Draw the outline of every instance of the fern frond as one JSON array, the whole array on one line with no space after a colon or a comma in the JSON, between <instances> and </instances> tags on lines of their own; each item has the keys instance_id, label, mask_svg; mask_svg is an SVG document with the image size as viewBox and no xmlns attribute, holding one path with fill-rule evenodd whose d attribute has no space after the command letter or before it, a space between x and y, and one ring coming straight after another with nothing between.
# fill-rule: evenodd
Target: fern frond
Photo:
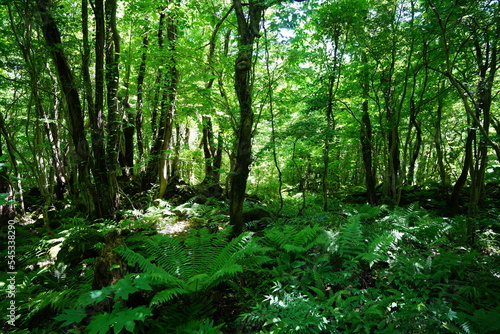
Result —
<instances>
[{"instance_id":1,"label":"fern frond","mask_svg":"<svg viewBox=\"0 0 500 334\"><path fill-rule=\"evenodd\" d=\"M378 236L368 244L367 251L358 255L358 258L362 259L368 262L370 267L376 262L388 261L391 254L389 249L394 248L398 240L400 240L403 234L399 232L394 230L387 233L384 233Z\"/></svg>"},{"instance_id":2,"label":"fern frond","mask_svg":"<svg viewBox=\"0 0 500 334\"><path fill-rule=\"evenodd\" d=\"M133 265L138 264L141 270L147 273L159 273L168 274L165 270L157 265L151 262L151 259L147 259L139 253L135 252L126 246L121 246L114 250L118 253L118 254L122 256L124 260Z\"/></svg>"},{"instance_id":3,"label":"fern frond","mask_svg":"<svg viewBox=\"0 0 500 334\"><path fill-rule=\"evenodd\" d=\"M324 229L318 225L309 226L291 225L286 225L282 227L277 227L267 230L263 238L263 243L268 246L283 250L290 253L304 253L319 245L325 244L327 240L327 236Z\"/></svg>"},{"instance_id":4,"label":"fern frond","mask_svg":"<svg viewBox=\"0 0 500 334\"><path fill-rule=\"evenodd\" d=\"M338 250L337 250L340 256L347 259L356 257L362 253L366 250L366 246L364 238L361 229L361 225L359 219L352 219L346 226L342 228L340 232L337 236Z\"/></svg>"},{"instance_id":5,"label":"fern frond","mask_svg":"<svg viewBox=\"0 0 500 334\"><path fill-rule=\"evenodd\" d=\"M168 302L172 300L178 296L181 295L188 293L188 290L187 290L183 288L169 288L161 291L155 294L150 304L152 307L152 305L156 305Z\"/></svg>"}]
</instances>

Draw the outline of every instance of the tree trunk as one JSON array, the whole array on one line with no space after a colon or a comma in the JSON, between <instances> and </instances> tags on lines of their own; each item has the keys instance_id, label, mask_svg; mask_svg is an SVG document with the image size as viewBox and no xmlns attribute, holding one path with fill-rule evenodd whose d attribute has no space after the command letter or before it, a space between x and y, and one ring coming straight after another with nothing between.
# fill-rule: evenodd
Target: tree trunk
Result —
<instances>
[{"instance_id":1,"label":"tree trunk","mask_svg":"<svg viewBox=\"0 0 500 334\"><path fill-rule=\"evenodd\" d=\"M374 173L373 162L372 130L370 118L368 110L368 100L364 100L362 106L363 111L361 129L360 138L362 149L362 155L365 174L365 181L367 192L367 198L370 205L377 205L376 190L376 182Z\"/></svg>"},{"instance_id":2,"label":"tree trunk","mask_svg":"<svg viewBox=\"0 0 500 334\"><path fill-rule=\"evenodd\" d=\"M322 185L323 211L328 211L328 201L329 179L330 150L332 141L334 128L333 109L334 87L336 79L333 74L330 78L328 88L328 102L325 115L326 121L325 141L325 145L323 155L323 162ZM336 41L335 46L335 54L334 58L337 59L337 54L338 44ZM336 63L334 66L336 67Z\"/></svg>"},{"instance_id":3,"label":"tree trunk","mask_svg":"<svg viewBox=\"0 0 500 334\"><path fill-rule=\"evenodd\" d=\"M158 109L160 104L160 98L163 86L162 84L163 80L163 67L158 67L155 82L155 92L152 103L151 122L151 127L152 137L155 138L158 136L158 128L160 127L158 123ZM164 47L164 38L163 33L164 27L164 23L166 15L163 11L160 13L157 37L159 51L162 52ZM154 181L157 176L157 172L152 174ZM149 179L151 180L151 173ZM154 149L151 147L151 151ZM148 169L149 171L149 164Z\"/></svg>"},{"instance_id":4,"label":"tree trunk","mask_svg":"<svg viewBox=\"0 0 500 334\"><path fill-rule=\"evenodd\" d=\"M239 0L233 0L234 7L237 20L239 37L238 41L239 51L235 63L235 89L239 104L240 114L239 128L237 135L236 158L235 164L231 180L230 197L230 223L233 227L233 235L239 235L243 230L242 212L250 166L252 162L251 154L252 152L252 134L254 113L252 107L252 93L251 80L252 62L254 41L255 37L259 37L259 30L260 22L264 8L255 0L250 0L247 21L243 8L243 3Z\"/></svg>"},{"instance_id":5,"label":"tree trunk","mask_svg":"<svg viewBox=\"0 0 500 334\"><path fill-rule=\"evenodd\" d=\"M422 141L422 131L419 122L417 122L417 117L418 111L416 107L413 99L411 99L410 104L410 121L413 125L416 131L416 140L415 144L411 158L407 177L407 181L408 185L412 185L414 180L416 162L418 158L420 152Z\"/></svg>"},{"instance_id":6,"label":"tree trunk","mask_svg":"<svg viewBox=\"0 0 500 334\"><path fill-rule=\"evenodd\" d=\"M274 101L274 90L273 84L275 80L270 68L269 53L269 42L267 34L267 30L264 30L265 34L266 43L265 44L266 66L266 72L268 80L269 109L270 114L271 128L271 136L272 152L273 160L276 170L278 174L278 192L280 205L277 214L279 215L283 208L284 202L282 190L283 186L283 178L282 171L280 167L276 146L276 126L275 122Z\"/></svg>"},{"instance_id":7,"label":"tree trunk","mask_svg":"<svg viewBox=\"0 0 500 334\"><path fill-rule=\"evenodd\" d=\"M12 167L13 173L16 177L17 181L17 196L13 199L18 202L22 213L25 211L24 197L23 193L23 189L21 181L22 180L18 165L16 158L16 154L23 160L24 160L23 156L19 154L15 146L13 139L11 138L11 134L6 127L4 116L0 112L0 132L4 139L6 144L8 153ZM27 161L22 161L27 165L28 165Z\"/></svg>"},{"instance_id":8,"label":"tree trunk","mask_svg":"<svg viewBox=\"0 0 500 334\"><path fill-rule=\"evenodd\" d=\"M469 128L465 146L465 156L463 164L461 173L454 186L449 201L448 206L452 214L458 213L459 211L461 192L466 183L469 170L471 168L473 156L472 151L473 142L476 135L475 129Z\"/></svg>"},{"instance_id":9,"label":"tree trunk","mask_svg":"<svg viewBox=\"0 0 500 334\"><path fill-rule=\"evenodd\" d=\"M105 70L104 66L105 46L105 23L104 4L103 0L95 0L94 11L96 24L95 41L95 91L94 104L88 95L88 100L89 120L91 128L91 136L94 161L92 170L94 178L94 182L99 185L96 189L98 200L96 207L99 217L108 218L112 217L115 207L115 201L116 195L110 183L109 171L106 161L105 134L104 115ZM88 39L88 28L86 22L86 18L83 14L87 9L86 0L84 0L82 6L82 17L84 18L83 30L85 39ZM86 83L87 95L92 94L92 91L88 88L91 87L90 74L83 75ZM88 58L83 64L84 69L84 73L89 72ZM90 57L90 48L84 43L86 58Z\"/></svg>"},{"instance_id":10,"label":"tree trunk","mask_svg":"<svg viewBox=\"0 0 500 334\"><path fill-rule=\"evenodd\" d=\"M399 201L399 186L400 182L399 178L400 166L399 137L399 117L394 105L394 91L392 73L393 62L388 77L383 79L385 85L384 96L385 107L387 126L387 158L386 183L385 187L386 195L397 205Z\"/></svg>"},{"instance_id":11,"label":"tree trunk","mask_svg":"<svg viewBox=\"0 0 500 334\"><path fill-rule=\"evenodd\" d=\"M215 142L212 123L210 117L204 115L202 120L203 124L203 130L202 143L205 160L205 178L201 183L214 189L216 198L221 194L220 183L220 170L222 162L222 136L220 132L218 136L217 143Z\"/></svg>"},{"instance_id":12,"label":"tree trunk","mask_svg":"<svg viewBox=\"0 0 500 334\"><path fill-rule=\"evenodd\" d=\"M205 169L205 178L202 184L212 184L214 175L213 161L215 157L215 152L213 130L212 125L211 118L207 116L202 116L202 143L204 155Z\"/></svg>"},{"instance_id":13,"label":"tree trunk","mask_svg":"<svg viewBox=\"0 0 500 334\"><path fill-rule=\"evenodd\" d=\"M14 202L14 190L11 183L5 166L0 166L0 194L6 194L6 198L1 198L2 201L10 201ZM4 202L0 204L0 221L7 222L15 217L15 208L14 204L9 204ZM0 136L0 156L2 160L0 160L0 164L6 164L6 158L4 161L3 158L4 157L2 147L3 146L2 141ZM3 127L3 117L0 116L0 122L2 122L1 126Z\"/></svg>"},{"instance_id":14,"label":"tree trunk","mask_svg":"<svg viewBox=\"0 0 500 334\"><path fill-rule=\"evenodd\" d=\"M436 113L436 120L434 138L434 143L436 151L438 167L441 183L442 186L445 187L449 186L450 182L450 178L446 172L444 161L444 157L442 143L441 125L442 115L442 99L440 96L438 99L438 105Z\"/></svg>"},{"instance_id":15,"label":"tree trunk","mask_svg":"<svg viewBox=\"0 0 500 334\"><path fill-rule=\"evenodd\" d=\"M173 182L177 182L181 179L180 158L180 149L182 145L182 140L181 127L178 123L175 126L175 136L171 136L175 138L175 140L172 146L173 148L173 152L169 161L169 168L168 179L170 183L171 179Z\"/></svg>"},{"instance_id":16,"label":"tree trunk","mask_svg":"<svg viewBox=\"0 0 500 334\"><path fill-rule=\"evenodd\" d=\"M143 85L145 77L146 71L146 66L147 54L149 43L147 29L144 34L142 45L143 50L141 58L137 80L137 107L135 124L136 130L137 142L138 154L138 158L141 159L144 157L144 153L143 124Z\"/></svg>"},{"instance_id":17,"label":"tree trunk","mask_svg":"<svg viewBox=\"0 0 500 334\"><path fill-rule=\"evenodd\" d=\"M105 6L106 28L105 57L106 55L105 73L107 98L108 116L107 128L108 132L106 151L106 161L107 165L110 190L111 202L112 207L110 209L114 212L118 206L117 197L118 190L117 175L119 171L119 144L121 132L121 117L119 113L118 100L119 68L120 44L119 36L116 25L117 0L106 0Z\"/></svg>"},{"instance_id":18,"label":"tree trunk","mask_svg":"<svg viewBox=\"0 0 500 334\"><path fill-rule=\"evenodd\" d=\"M128 53L128 58L126 62L126 75L123 84L125 90L122 96L120 94L120 99L122 107L121 114L122 114L123 142L120 152L120 166L122 170L122 176L124 181L130 181L133 175L134 159L134 149L135 151L134 143L135 125L136 115L135 111L131 106L129 101L130 95L130 89L131 63L132 50L131 43L132 38L130 34L129 38Z\"/></svg>"},{"instance_id":19,"label":"tree trunk","mask_svg":"<svg viewBox=\"0 0 500 334\"><path fill-rule=\"evenodd\" d=\"M157 194L157 198L163 198L168 184L168 162L167 151L170 145L173 131L173 121L176 110L177 91L179 76L176 64L177 21L171 12L167 17L163 12L160 17L159 46L163 46L163 34L162 29L163 19L166 18L169 62L168 60L168 71L164 77L159 73L160 78L164 81L162 98L160 105L160 118L159 118L157 135L153 144L150 155L151 159L146 172L148 183L154 182L154 180L159 179L159 189Z\"/></svg>"},{"instance_id":20,"label":"tree trunk","mask_svg":"<svg viewBox=\"0 0 500 334\"><path fill-rule=\"evenodd\" d=\"M366 67L362 74L362 80L361 85L364 100L362 106L362 113L363 111L362 119L360 123L360 139L362 152L362 156L365 175L365 181L367 192L367 199L370 205L377 205L376 189L375 169L373 165L373 149L372 126L369 111L369 92L370 86L368 69L367 71ZM363 51L361 56L362 62L367 63L368 61L366 52Z\"/></svg>"},{"instance_id":21,"label":"tree trunk","mask_svg":"<svg viewBox=\"0 0 500 334\"><path fill-rule=\"evenodd\" d=\"M42 28L43 34L56 68L60 84L66 104L69 119L68 126L77 157L78 181L81 187L81 191L76 199L76 204L82 206L84 210L94 214L94 205L95 201L91 193L93 187L90 179L89 170L90 158L89 147L84 128L84 116L74 76L62 47L62 43L59 30L52 16L49 7L52 1L44 0L36 0L42 21Z\"/></svg>"},{"instance_id":22,"label":"tree trunk","mask_svg":"<svg viewBox=\"0 0 500 334\"><path fill-rule=\"evenodd\" d=\"M158 106L160 103L160 96L162 91L163 71L162 67L159 67L155 79L155 92L152 104L151 127L153 142L150 148L149 159L142 182L144 190L148 190L157 180L159 167L159 158L161 141L159 132L159 128L157 118L158 110ZM162 11L159 18L158 31L157 35L158 39L158 47L161 53L163 51L164 39L163 35L164 23L166 14Z\"/></svg>"}]
</instances>

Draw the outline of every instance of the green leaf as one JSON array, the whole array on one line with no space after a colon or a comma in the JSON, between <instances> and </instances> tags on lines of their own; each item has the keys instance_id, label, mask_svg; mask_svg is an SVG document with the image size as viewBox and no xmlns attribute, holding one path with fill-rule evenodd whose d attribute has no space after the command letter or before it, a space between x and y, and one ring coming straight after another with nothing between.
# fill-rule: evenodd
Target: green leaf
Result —
<instances>
[{"instance_id":1,"label":"green leaf","mask_svg":"<svg viewBox=\"0 0 500 334\"><path fill-rule=\"evenodd\" d=\"M300 261L298 260L291 263L291 265L292 268L298 268L306 264L306 262L304 261Z\"/></svg>"},{"instance_id":2,"label":"green leaf","mask_svg":"<svg viewBox=\"0 0 500 334\"><path fill-rule=\"evenodd\" d=\"M104 314L99 314L95 316L86 329L87 329L89 334L107 334L109 329L115 326L115 315L112 315L108 313L102 313Z\"/></svg>"},{"instance_id":3,"label":"green leaf","mask_svg":"<svg viewBox=\"0 0 500 334\"><path fill-rule=\"evenodd\" d=\"M204 287L208 277L209 277L206 273L202 273L194 276L189 279L187 283L188 290L193 291L198 291L203 289Z\"/></svg>"},{"instance_id":4,"label":"green leaf","mask_svg":"<svg viewBox=\"0 0 500 334\"><path fill-rule=\"evenodd\" d=\"M120 265L116 264L115 264L111 266L110 271L112 271L114 269L119 269L120 267Z\"/></svg>"},{"instance_id":5,"label":"green leaf","mask_svg":"<svg viewBox=\"0 0 500 334\"><path fill-rule=\"evenodd\" d=\"M52 319L59 321L64 321L60 326L61 328L69 325L74 323L78 323L82 321L86 316L85 310L79 308L75 310L64 310L64 313L57 316Z\"/></svg>"},{"instance_id":6,"label":"green leaf","mask_svg":"<svg viewBox=\"0 0 500 334\"><path fill-rule=\"evenodd\" d=\"M133 286L131 280L130 282L130 278L125 278L120 280L115 284L111 287L116 291L115 298L115 300L121 298L124 300L127 300L129 295L138 291L139 291L139 289Z\"/></svg>"},{"instance_id":7,"label":"green leaf","mask_svg":"<svg viewBox=\"0 0 500 334\"><path fill-rule=\"evenodd\" d=\"M86 306L94 303L98 303L106 299L112 292L112 291L111 287L106 287L100 290L94 290L87 293L80 297L80 301L82 302L83 306Z\"/></svg>"},{"instance_id":8,"label":"green leaf","mask_svg":"<svg viewBox=\"0 0 500 334\"><path fill-rule=\"evenodd\" d=\"M150 305L154 305L163 303L168 301L174 298L178 295L181 294L185 294L189 291L183 288L168 288L157 293L153 298L150 304Z\"/></svg>"},{"instance_id":9,"label":"green leaf","mask_svg":"<svg viewBox=\"0 0 500 334\"><path fill-rule=\"evenodd\" d=\"M421 304L420 302L417 306L417 310L419 311L423 311L427 309L427 308L425 304L421 302Z\"/></svg>"},{"instance_id":10,"label":"green leaf","mask_svg":"<svg viewBox=\"0 0 500 334\"><path fill-rule=\"evenodd\" d=\"M384 313L375 305L374 305L370 307L364 312L368 314L373 314L383 316Z\"/></svg>"},{"instance_id":11,"label":"green leaf","mask_svg":"<svg viewBox=\"0 0 500 334\"><path fill-rule=\"evenodd\" d=\"M145 306L141 306L136 308L126 308L114 314L116 318L115 319L116 324L114 328L114 333L120 333L124 327L130 332L134 333L135 325L135 321L144 321L148 316L152 316L152 312L151 309Z\"/></svg>"},{"instance_id":12,"label":"green leaf","mask_svg":"<svg viewBox=\"0 0 500 334\"><path fill-rule=\"evenodd\" d=\"M146 290L151 291L152 289L152 287L150 285L151 282L147 276L148 275L140 275L136 277L135 277L133 281L134 285L139 289L142 290Z\"/></svg>"}]
</instances>

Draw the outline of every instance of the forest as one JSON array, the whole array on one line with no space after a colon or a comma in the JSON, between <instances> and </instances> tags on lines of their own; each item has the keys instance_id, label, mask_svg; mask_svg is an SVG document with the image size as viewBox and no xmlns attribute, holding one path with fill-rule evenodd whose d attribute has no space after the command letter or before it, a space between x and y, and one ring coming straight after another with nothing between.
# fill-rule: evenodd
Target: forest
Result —
<instances>
[{"instance_id":1,"label":"forest","mask_svg":"<svg viewBox=\"0 0 500 334\"><path fill-rule=\"evenodd\" d=\"M0 0L0 186L1 294L1 333L202 333L209 334L282 333L500 333L500 0Z\"/></svg>"}]
</instances>

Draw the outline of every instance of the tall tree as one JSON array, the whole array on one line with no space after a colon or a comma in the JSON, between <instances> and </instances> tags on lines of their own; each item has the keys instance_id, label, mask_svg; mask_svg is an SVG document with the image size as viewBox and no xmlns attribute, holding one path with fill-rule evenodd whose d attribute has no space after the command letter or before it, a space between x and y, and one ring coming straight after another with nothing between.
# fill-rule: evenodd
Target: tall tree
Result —
<instances>
[{"instance_id":1,"label":"tall tree","mask_svg":"<svg viewBox=\"0 0 500 334\"><path fill-rule=\"evenodd\" d=\"M117 11L117 0L106 0L105 5L106 36L105 41L105 65L106 95L108 114L108 132L106 150L109 183L110 185L110 192L113 197L112 200L116 202L117 187L118 189L117 178L117 173L119 173L119 146L121 131L122 118L120 114L118 94L119 76L120 42L120 37L118 32L116 19ZM113 208L117 207L115 202Z\"/></svg>"},{"instance_id":2,"label":"tall tree","mask_svg":"<svg viewBox=\"0 0 500 334\"><path fill-rule=\"evenodd\" d=\"M237 137L236 158L233 173L231 180L231 187L229 195L230 199L230 222L233 227L233 234L238 235L242 232L243 228L242 214L243 210L243 205L249 172L249 168L252 162L252 135L254 115L252 107L252 91L251 80L253 53L255 38L260 37L260 24L264 9L263 1L255 0L249 0L247 14L245 14L243 3L239 0L233 0L233 3L237 21L238 29L238 55L235 62L235 89L239 104L239 125Z\"/></svg>"},{"instance_id":3,"label":"tall tree","mask_svg":"<svg viewBox=\"0 0 500 334\"><path fill-rule=\"evenodd\" d=\"M168 181L168 150L170 146L174 127L174 119L177 107L177 90L179 82L179 73L177 67L176 51L178 34L177 19L178 1L172 1L170 6L166 7L160 14L158 41L161 51L163 48L163 29L166 28L167 42L167 50L166 48L167 59L166 66L167 70L164 76L162 71L157 74L157 82L162 84L161 87L162 91L160 105L160 114L158 120L158 125L153 144L151 148L150 157L146 173L146 178L147 184L154 182L157 178L159 181L159 189L157 195L158 198L163 198L167 189Z\"/></svg>"},{"instance_id":4,"label":"tall tree","mask_svg":"<svg viewBox=\"0 0 500 334\"><path fill-rule=\"evenodd\" d=\"M377 202L376 191L376 181L373 163L373 134L371 121L369 111L369 88L370 84L369 79L369 75L367 72L367 67L364 67L361 81L363 102L362 103L362 116L360 124L360 139L362 152L362 156L365 175L365 181L367 192L367 199L370 204L374 206ZM365 52L362 52L362 63L367 63L367 57Z\"/></svg>"},{"instance_id":5,"label":"tall tree","mask_svg":"<svg viewBox=\"0 0 500 334\"><path fill-rule=\"evenodd\" d=\"M68 126L74 149L76 153L77 159L76 163L78 171L79 194L75 194L76 203L80 203L88 212L94 213L94 205L95 201L92 193L93 187L90 178L89 168L90 164L90 149L86 137L86 133L84 129L84 115L73 71L70 66L64 50L59 29L52 15L54 5L51 0L37 0L37 4L42 22L41 25L44 38L57 71L59 81L68 113Z\"/></svg>"},{"instance_id":6,"label":"tall tree","mask_svg":"<svg viewBox=\"0 0 500 334\"><path fill-rule=\"evenodd\" d=\"M142 126L144 117L143 114L144 101L143 97L144 83L146 72L147 50L148 52L149 44L148 29L145 29L142 41L142 49L141 62L139 68L137 79L136 115L135 124L135 131L137 139L138 157L143 159L144 153L144 145L143 128Z\"/></svg>"},{"instance_id":7,"label":"tall tree","mask_svg":"<svg viewBox=\"0 0 500 334\"><path fill-rule=\"evenodd\" d=\"M460 97L467 115L471 122L468 132L465 148L466 154L461 175L456 184L452 196L457 197L465 182L468 173L470 177L470 196L468 208L468 214L472 217L476 216L479 202L484 199L485 193L484 181L486 168L488 163L488 149L491 147L500 161L500 145L489 135L492 117L491 110L495 77L498 69L498 63L500 27L500 5L496 2L476 0L459 6L455 4L447 11L442 10L443 3L437 4L432 1L428 1L428 9L435 21L436 30L439 37L440 47L444 56L444 70L433 68L438 72L443 74L449 81ZM474 242L475 230L475 219L470 219L467 228L470 239ZM464 79L471 84L463 84ZM452 204L456 205L456 201L452 199Z\"/></svg>"},{"instance_id":8,"label":"tall tree","mask_svg":"<svg viewBox=\"0 0 500 334\"><path fill-rule=\"evenodd\" d=\"M94 159L93 168L93 174L95 182L100 185L96 188L97 196L99 200L98 208L100 217L110 217L116 208L116 197L117 191L112 174L109 169L109 165L106 161L109 152L106 148L106 137L104 111L105 77L105 61L106 31L105 6L103 0L96 0L94 5L95 27L96 34L95 41L95 96L93 105L89 96L92 92L90 89L91 85L89 71L89 65L87 61L83 62L84 79L87 83L87 93L89 116L89 120L91 127L91 134L93 155ZM84 0L82 4L82 11L84 39L84 59L90 56L90 49L85 38L88 38L88 32L87 19L84 15L87 11L87 2Z\"/></svg>"}]
</instances>

